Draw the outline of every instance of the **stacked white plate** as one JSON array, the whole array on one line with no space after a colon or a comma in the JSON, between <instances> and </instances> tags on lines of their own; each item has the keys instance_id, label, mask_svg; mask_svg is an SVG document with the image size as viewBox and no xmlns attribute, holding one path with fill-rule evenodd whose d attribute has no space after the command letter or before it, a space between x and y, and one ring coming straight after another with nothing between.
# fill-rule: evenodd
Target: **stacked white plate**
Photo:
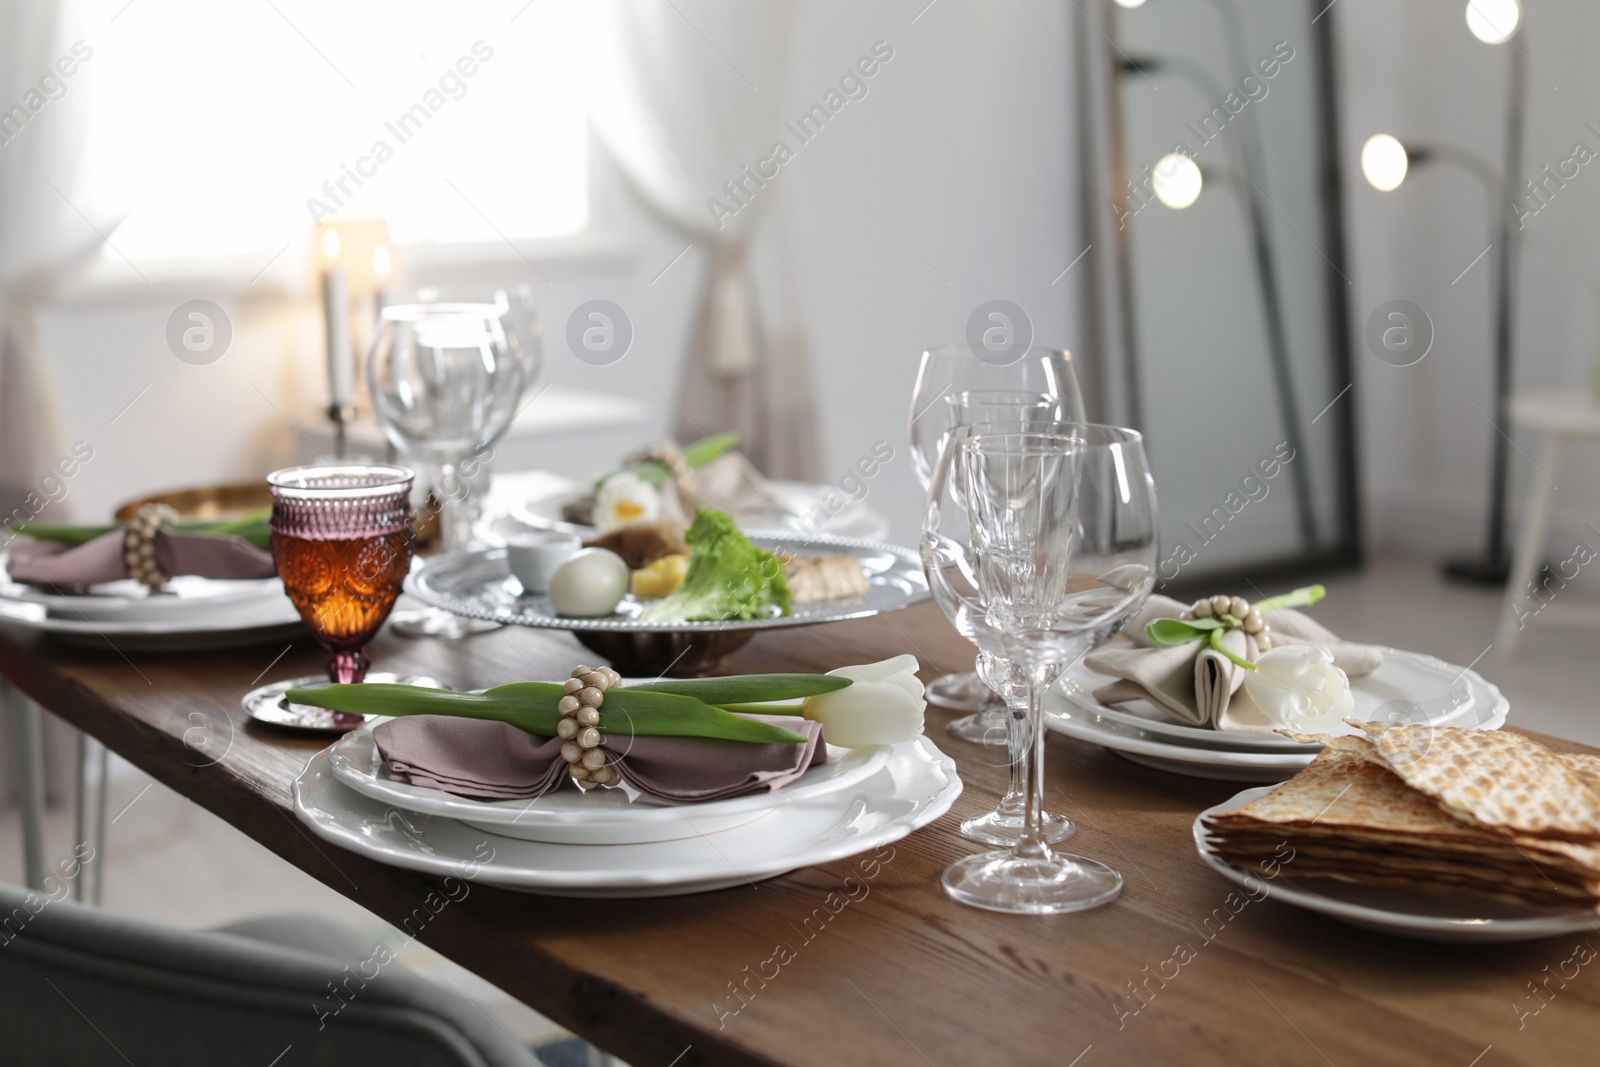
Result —
<instances>
[{"instance_id":1,"label":"stacked white plate","mask_svg":"<svg viewBox=\"0 0 1600 1067\"><path fill-rule=\"evenodd\" d=\"M1047 702L1046 726L1078 739L1099 744L1138 764L1189 776L1244 782L1278 782L1293 776L1313 759L1321 746L1304 744L1277 735L1211 730L1184 725L1149 702L1137 701L1112 707L1099 704L1091 694L1114 679L1090 670L1080 662L1067 671ZM1385 648L1383 665L1369 676L1350 680L1354 705L1353 718L1390 723L1497 729L1505 723L1510 705L1497 688L1471 670L1417 653ZM1344 726L1340 733L1356 733L1356 728Z\"/></svg>"},{"instance_id":2,"label":"stacked white plate","mask_svg":"<svg viewBox=\"0 0 1600 1067\"><path fill-rule=\"evenodd\" d=\"M1221 856L1208 841L1204 823L1207 817L1239 808L1272 791L1266 786L1246 790L1200 814L1192 825L1193 838L1202 860L1225 878L1255 893L1263 893L1279 901L1378 932L1428 941L1478 943L1527 941L1594 930L1596 918L1593 910L1569 907L1545 907L1387 887L1364 885L1323 878L1301 879L1294 877L1292 863L1282 869L1282 878L1267 877L1264 871L1240 869Z\"/></svg>"},{"instance_id":3,"label":"stacked white plate","mask_svg":"<svg viewBox=\"0 0 1600 1067\"><path fill-rule=\"evenodd\" d=\"M240 647L304 633L299 615L277 578L236 581L180 576L171 580L164 591L153 594L138 581L124 580L92 586L82 593L64 594L14 582L9 576L7 555L0 553L0 620L53 634L70 643L102 647L108 642L129 651L193 651Z\"/></svg>"},{"instance_id":4,"label":"stacked white plate","mask_svg":"<svg viewBox=\"0 0 1600 1067\"><path fill-rule=\"evenodd\" d=\"M695 804L668 804L623 788L585 793L563 788L529 801L480 801L393 780L387 775L372 735L373 723L350 733L312 759L293 788L297 815L317 836L380 862L437 875L453 875L517 891L574 897L640 897L678 895L747 884L807 866L825 863L896 841L946 812L962 789L953 761L924 738L871 750L829 747L828 760L783 790Z\"/></svg>"}]
</instances>

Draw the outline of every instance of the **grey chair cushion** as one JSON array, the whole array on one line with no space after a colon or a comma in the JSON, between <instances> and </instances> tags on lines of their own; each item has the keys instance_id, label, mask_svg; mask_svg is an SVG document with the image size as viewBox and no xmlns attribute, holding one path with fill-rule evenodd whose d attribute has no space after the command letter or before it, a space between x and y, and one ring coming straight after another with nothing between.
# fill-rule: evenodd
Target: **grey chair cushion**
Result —
<instances>
[{"instance_id":1,"label":"grey chair cushion","mask_svg":"<svg viewBox=\"0 0 1600 1067\"><path fill-rule=\"evenodd\" d=\"M526 1067L537 1062L453 991L410 975L341 928L337 939L325 926L322 952L305 951L318 935L314 929L287 934L282 919L260 924L237 924L231 932L188 931L128 918L0 884L0 1045L6 1062L84 1067L160 1064L176 1067L239 1063L290 1067L299 1064L380 1064L386 1067Z\"/></svg>"},{"instance_id":2,"label":"grey chair cushion","mask_svg":"<svg viewBox=\"0 0 1600 1067\"><path fill-rule=\"evenodd\" d=\"M210 928L212 932L242 937L337 961L341 964L364 959L374 950L372 941L347 925L319 916L304 914L280 914L256 917Z\"/></svg>"}]
</instances>

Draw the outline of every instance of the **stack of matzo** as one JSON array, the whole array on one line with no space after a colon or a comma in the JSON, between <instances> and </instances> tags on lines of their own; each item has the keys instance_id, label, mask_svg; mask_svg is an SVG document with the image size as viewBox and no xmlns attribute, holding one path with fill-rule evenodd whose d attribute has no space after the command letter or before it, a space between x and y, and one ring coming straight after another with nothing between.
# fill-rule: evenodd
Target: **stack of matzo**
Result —
<instances>
[{"instance_id":1,"label":"stack of matzo","mask_svg":"<svg viewBox=\"0 0 1600 1067\"><path fill-rule=\"evenodd\" d=\"M1284 860L1279 846L1286 841L1295 853L1282 871L1290 877L1327 877L1353 882L1443 892L1476 894L1540 905L1577 905L1600 910L1600 757L1557 754L1523 736L1495 731L1357 723L1368 737L1294 736L1327 745L1312 764L1290 781L1241 808L1205 819L1209 840L1223 857L1244 868L1263 860Z\"/></svg>"}]
</instances>

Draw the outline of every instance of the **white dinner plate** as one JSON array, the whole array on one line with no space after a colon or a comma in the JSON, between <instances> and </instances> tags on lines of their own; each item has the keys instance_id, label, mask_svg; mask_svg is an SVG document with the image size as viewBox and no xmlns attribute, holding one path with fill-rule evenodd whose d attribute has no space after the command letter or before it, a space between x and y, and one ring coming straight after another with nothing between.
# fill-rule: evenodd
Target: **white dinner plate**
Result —
<instances>
[{"instance_id":1,"label":"white dinner plate","mask_svg":"<svg viewBox=\"0 0 1600 1067\"><path fill-rule=\"evenodd\" d=\"M1534 940L1593 930L1598 917L1589 909L1537 907L1488 899L1348 883L1333 879L1294 879L1292 859L1283 864L1276 878L1242 870L1223 859L1207 841L1203 821L1207 816L1234 810L1270 792L1273 786L1248 789L1200 814L1193 823L1193 839L1203 861L1224 877L1254 893L1263 891L1271 898L1371 930L1414 939L1443 942L1509 942Z\"/></svg>"},{"instance_id":2,"label":"white dinner plate","mask_svg":"<svg viewBox=\"0 0 1600 1067\"><path fill-rule=\"evenodd\" d=\"M277 596L222 606L178 619L149 621L92 620L54 617L43 605L0 599L0 622L12 623L52 635L67 643L94 648L114 647L127 652L186 652L219 650L292 639L306 634L300 615L280 588Z\"/></svg>"},{"instance_id":3,"label":"white dinner plate","mask_svg":"<svg viewBox=\"0 0 1600 1067\"><path fill-rule=\"evenodd\" d=\"M798 781L775 793L761 793L689 805L691 819L684 818L679 806L651 798L625 787L584 794L565 787L531 800L477 800L389 778L371 731L384 720L377 719L343 737L328 750L333 773L339 781L367 797L413 812L456 819L471 827L523 840L580 845L607 845L658 842L718 832L757 820L784 804L853 786L881 768L889 756L885 747L851 749L829 746L827 762L806 772Z\"/></svg>"},{"instance_id":4,"label":"white dinner plate","mask_svg":"<svg viewBox=\"0 0 1600 1067\"><path fill-rule=\"evenodd\" d=\"M580 845L530 842L492 834L440 816L414 815L354 791L335 779L327 750L314 756L293 786L296 814L318 837L380 862L440 876L454 876L522 892L573 897L648 897L687 894L749 884L803 867L830 862L896 841L946 813L962 789L953 761L924 737L891 747L883 766L852 787L780 804L760 820L720 832L648 844ZM672 809L679 817L693 823L695 804Z\"/></svg>"},{"instance_id":5,"label":"white dinner plate","mask_svg":"<svg viewBox=\"0 0 1600 1067\"><path fill-rule=\"evenodd\" d=\"M1084 711L1053 690L1046 702L1046 727L1104 747L1133 762L1153 768L1194 777L1243 782L1280 781L1298 772L1314 758L1320 746L1303 745L1298 752L1233 751L1180 744L1141 727L1107 719L1096 713ZM1497 688L1472 671L1455 667L1472 689L1472 710L1467 720L1456 724L1481 729L1497 729L1505 723L1510 704Z\"/></svg>"},{"instance_id":6,"label":"white dinner plate","mask_svg":"<svg viewBox=\"0 0 1600 1067\"><path fill-rule=\"evenodd\" d=\"M41 605L49 616L71 621L166 622L205 617L214 611L284 597L279 579L220 580L187 575L173 577L161 593L152 593L142 583L129 579L98 584L81 593L64 594L16 582L9 577L9 554L0 553L0 602Z\"/></svg>"},{"instance_id":7,"label":"white dinner plate","mask_svg":"<svg viewBox=\"0 0 1600 1067\"><path fill-rule=\"evenodd\" d=\"M1351 680L1354 718L1389 722L1422 723L1439 727L1473 723L1474 694L1460 668L1428 655L1385 648L1383 663L1372 674ZM1149 701L1139 700L1113 707L1095 702L1092 691L1116 680L1087 668L1081 660L1066 671L1057 687L1061 695L1082 710L1181 744L1241 752L1252 751L1300 754L1308 750L1306 745L1278 735L1206 729L1181 724ZM1356 728L1341 724L1334 733L1357 734Z\"/></svg>"},{"instance_id":8,"label":"white dinner plate","mask_svg":"<svg viewBox=\"0 0 1600 1067\"><path fill-rule=\"evenodd\" d=\"M863 500L852 500L834 486L770 479L768 485L774 498L774 506L757 512L742 513L734 517L741 528L873 540L884 540L890 534L887 519L868 509ZM598 531L593 527L569 523L561 518L562 505L585 490L578 482L563 485L549 484L512 506L511 517L532 528L563 530L585 538L597 536Z\"/></svg>"}]
</instances>

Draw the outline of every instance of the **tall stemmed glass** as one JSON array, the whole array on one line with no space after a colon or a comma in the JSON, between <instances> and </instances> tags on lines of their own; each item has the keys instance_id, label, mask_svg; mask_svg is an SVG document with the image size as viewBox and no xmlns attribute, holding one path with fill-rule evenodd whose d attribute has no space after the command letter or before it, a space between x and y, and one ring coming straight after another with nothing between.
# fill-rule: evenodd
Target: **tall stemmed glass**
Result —
<instances>
[{"instance_id":1,"label":"tall stemmed glass","mask_svg":"<svg viewBox=\"0 0 1600 1067\"><path fill-rule=\"evenodd\" d=\"M271 547L278 575L307 628L330 653L326 676L334 683L377 681L435 685L429 678L368 673L370 662L363 649L390 614L408 571L414 540L410 495L414 474L407 468L387 465L346 464L287 468L267 476L272 502ZM252 717L284 725L321 730L343 730L361 723L362 717L289 703L284 694L291 688L323 684L313 677L277 681L251 691L242 702Z\"/></svg>"},{"instance_id":2,"label":"tall stemmed glass","mask_svg":"<svg viewBox=\"0 0 1600 1067\"><path fill-rule=\"evenodd\" d=\"M377 417L392 445L418 466L443 508L440 518L441 550L447 553L469 549L480 501L473 487L485 485L493 445L510 426L537 371L538 356L526 330L519 328L505 299L495 304L422 304L385 307L382 326L371 353L368 378ZM496 626L431 609L396 616L395 627L408 634L457 638Z\"/></svg>"},{"instance_id":3,"label":"tall stemmed glass","mask_svg":"<svg viewBox=\"0 0 1600 1067\"><path fill-rule=\"evenodd\" d=\"M925 489L942 443L953 427L974 422L1006 422L1027 418L1058 422L1086 421L1080 390L1069 352L1032 347L1020 356L1006 356L961 345L926 350L922 355L909 413L909 434L914 470ZM994 743L1005 736L1005 712L977 672L947 674L927 686L928 700L939 705L978 713L954 719L946 728L953 736L979 743Z\"/></svg>"},{"instance_id":4,"label":"tall stemmed glass","mask_svg":"<svg viewBox=\"0 0 1600 1067\"><path fill-rule=\"evenodd\" d=\"M1024 758L1031 745L1033 728L1028 712L1028 687L1026 675L1019 665L980 647L977 662L979 678L997 697L999 724L992 726L985 743L993 743L992 738L1002 738L1007 748L1010 779L1007 791L994 809L962 821L959 828L964 837L1001 847L1010 847L1018 841L1024 825L1027 793ZM1000 404L988 399L978 403L967 401L968 393L948 398L957 410L955 426L977 428L989 433L1069 432L1076 423L1056 421L1052 405L1022 396ZM1070 818L1043 810L1039 815L1040 832L1052 844L1072 836L1077 828ZM952 494L964 506L964 487L957 487ZM986 711L967 717L987 720L991 714Z\"/></svg>"},{"instance_id":5,"label":"tall stemmed glass","mask_svg":"<svg viewBox=\"0 0 1600 1067\"><path fill-rule=\"evenodd\" d=\"M1022 760L1026 789L1023 830L1012 849L973 855L948 867L942 880L949 895L966 904L1003 912L1041 914L1075 911L1109 902L1121 891L1122 876L1098 861L1051 850L1043 825L1044 695L1067 667L1118 632L1150 598L1157 546L1155 489L1139 433L1114 427L1068 423L1051 432L973 425L952 430L931 473L922 544L925 572L940 609L986 653L1009 666L1026 689L1031 742Z\"/></svg>"}]
</instances>

